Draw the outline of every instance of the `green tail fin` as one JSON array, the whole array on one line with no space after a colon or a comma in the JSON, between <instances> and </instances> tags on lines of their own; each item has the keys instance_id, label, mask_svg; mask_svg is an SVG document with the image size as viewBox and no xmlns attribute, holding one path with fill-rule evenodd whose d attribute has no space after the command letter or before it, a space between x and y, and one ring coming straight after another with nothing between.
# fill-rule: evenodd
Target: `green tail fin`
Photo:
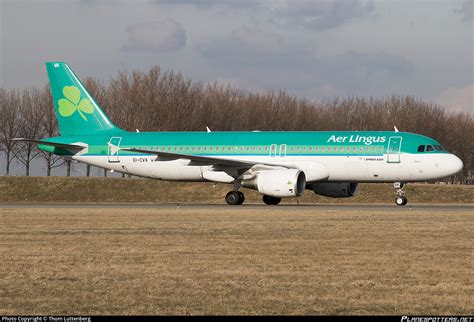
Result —
<instances>
[{"instance_id":1,"label":"green tail fin","mask_svg":"<svg viewBox=\"0 0 474 322\"><path fill-rule=\"evenodd\" d=\"M80 81L66 63L62 62L47 62L46 66L59 126L60 134L64 136L74 135L95 134L101 133L105 131L110 132L117 132L124 131L114 125L87 91Z\"/></svg>"}]
</instances>

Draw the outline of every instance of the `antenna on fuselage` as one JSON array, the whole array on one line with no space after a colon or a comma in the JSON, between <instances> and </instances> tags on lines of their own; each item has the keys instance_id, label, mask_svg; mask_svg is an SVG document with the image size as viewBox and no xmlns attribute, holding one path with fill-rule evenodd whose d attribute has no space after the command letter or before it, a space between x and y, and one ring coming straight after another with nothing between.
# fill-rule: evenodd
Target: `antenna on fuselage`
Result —
<instances>
[{"instance_id":1,"label":"antenna on fuselage","mask_svg":"<svg viewBox=\"0 0 474 322\"><path fill-rule=\"evenodd\" d=\"M399 132L398 128L395 126L394 125L394 130L395 132Z\"/></svg>"},{"instance_id":2,"label":"antenna on fuselage","mask_svg":"<svg viewBox=\"0 0 474 322\"><path fill-rule=\"evenodd\" d=\"M206 126L206 129L209 134L211 131L212 130L208 129L210 128Z\"/></svg>"}]
</instances>

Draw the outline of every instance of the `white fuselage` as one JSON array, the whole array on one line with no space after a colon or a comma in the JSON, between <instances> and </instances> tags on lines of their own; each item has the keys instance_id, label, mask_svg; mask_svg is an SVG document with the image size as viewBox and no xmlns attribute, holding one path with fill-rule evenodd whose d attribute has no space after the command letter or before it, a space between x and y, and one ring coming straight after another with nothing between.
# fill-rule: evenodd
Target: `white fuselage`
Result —
<instances>
[{"instance_id":1,"label":"white fuselage","mask_svg":"<svg viewBox=\"0 0 474 322\"><path fill-rule=\"evenodd\" d=\"M401 153L399 159L394 161L388 159L386 154L377 156L351 156L347 155L335 156L239 156L225 157L229 159L257 162L276 162L283 165L287 164L292 167L296 167L307 172L312 172L312 168L305 167L309 163L316 163L326 169L328 176L324 181L333 182L394 182L398 181L409 182L433 180L446 177L457 173L462 167L462 162L455 155L447 153L437 154L409 154ZM75 160L96 166L138 176L173 181L209 181L203 178L203 173L208 170L212 170L212 166L190 165L191 161L182 159L167 161L157 161L158 157L154 155L120 156L113 159L107 156L80 156L72 156ZM321 167L317 167L315 171L320 171ZM307 177L311 177L311 173L306 173Z\"/></svg>"}]
</instances>

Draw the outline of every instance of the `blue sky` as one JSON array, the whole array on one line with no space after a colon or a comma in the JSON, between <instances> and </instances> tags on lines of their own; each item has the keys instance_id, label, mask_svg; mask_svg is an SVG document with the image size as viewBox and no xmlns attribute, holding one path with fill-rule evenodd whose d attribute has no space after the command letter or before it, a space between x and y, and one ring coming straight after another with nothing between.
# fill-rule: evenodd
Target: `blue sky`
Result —
<instances>
[{"instance_id":1,"label":"blue sky","mask_svg":"<svg viewBox=\"0 0 474 322\"><path fill-rule=\"evenodd\" d=\"M337 96L385 96L393 94L412 95L442 104L449 110L473 113L474 71L473 53L474 41L473 14L474 0L433 1L429 0L407 1L330 0L320 1L292 0L219 0L134 0L72 0L52 1L2 0L1 5L1 55L0 83L3 88L21 88L43 85L47 80L43 61L59 60L67 61L80 77L93 76L106 81L122 70L145 69L155 65L181 72L195 80L206 82L218 81L254 91L283 89L298 96L316 100Z\"/></svg>"}]
</instances>

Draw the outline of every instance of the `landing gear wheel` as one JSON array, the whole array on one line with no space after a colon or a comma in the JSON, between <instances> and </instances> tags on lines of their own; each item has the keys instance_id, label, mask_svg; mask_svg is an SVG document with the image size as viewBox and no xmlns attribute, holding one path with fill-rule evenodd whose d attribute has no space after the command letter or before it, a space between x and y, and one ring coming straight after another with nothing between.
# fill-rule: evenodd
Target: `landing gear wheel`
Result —
<instances>
[{"instance_id":1,"label":"landing gear wheel","mask_svg":"<svg viewBox=\"0 0 474 322\"><path fill-rule=\"evenodd\" d=\"M267 196L269 195L263 195L263 200L265 204L270 205L277 205L281 202L281 198L277 197Z\"/></svg>"},{"instance_id":2,"label":"landing gear wheel","mask_svg":"<svg viewBox=\"0 0 474 322\"><path fill-rule=\"evenodd\" d=\"M401 182L395 182L394 185L395 190L396 188L396 193L397 195L395 199L395 201L396 205L401 206L403 206L407 204L407 199L405 195L404 186L405 188L405 183Z\"/></svg>"},{"instance_id":3,"label":"landing gear wheel","mask_svg":"<svg viewBox=\"0 0 474 322\"><path fill-rule=\"evenodd\" d=\"M238 205L239 205L243 204L245 200L245 196L244 195L241 191L237 191L239 195L239 201Z\"/></svg>"},{"instance_id":4,"label":"landing gear wheel","mask_svg":"<svg viewBox=\"0 0 474 322\"><path fill-rule=\"evenodd\" d=\"M231 191L229 192L228 192L225 198L226 201L228 205L241 205L244 201L245 200L244 195L242 192L238 191Z\"/></svg>"},{"instance_id":5,"label":"landing gear wheel","mask_svg":"<svg viewBox=\"0 0 474 322\"><path fill-rule=\"evenodd\" d=\"M397 196L395 199L395 203L399 206L403 206L407 204L407 198L404 196Z\"/></svg>"}]
</instances>

